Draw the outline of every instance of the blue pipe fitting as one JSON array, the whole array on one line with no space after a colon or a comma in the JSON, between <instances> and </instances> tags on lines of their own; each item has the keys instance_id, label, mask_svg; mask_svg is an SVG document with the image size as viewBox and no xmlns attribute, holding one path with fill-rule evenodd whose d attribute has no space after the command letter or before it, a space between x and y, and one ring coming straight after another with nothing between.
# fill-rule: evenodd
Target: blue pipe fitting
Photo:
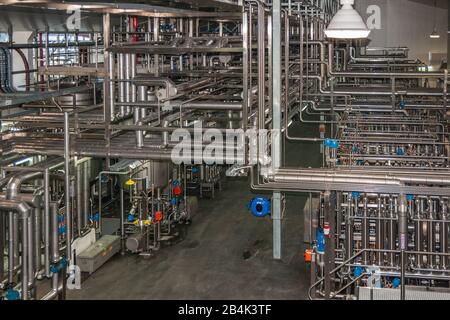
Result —
<instances>
[{"instance_id":1,"label":"blue pipe fitting","mask_svg":"<svg viewBox=\"0 0 450 320\"><path fill-rule=\"evenodd\" d=\"M67 267L67 261L65 257L63 257L56 263L51 265L50 270L53 273L58 273L62 270Z\"/></svg>"},{"instance_id":2,"label":"blue pipe fitting","mask_svg":"<svg viewBox=\"0 0 450 320\"><path fill-rule=\"evenodd\" d=\"M64 235L66 232L66 227L64 224L62 227L61 225L58 229L58 233L61 235Z\"/></svg>"},{"instance_id":3,"label":"blue pipe fitting","mask_svg":"<svg viewBox=\"0 0 450 320\"><path fill-rule=\"evenodd\" d=\"M354 191L353 193L352 191L352 198L357 199L360 197L360 192L358 192Z\"/></svg>"},{"instance_id":4,"label":"blue pipe fitting","mask_svg":"<svg viewBox=\"0 0 450 320\"><path fill-rule=\"evenodd\" d=\"M256 197L251 200L251 201L248 206L251 211L252 214L256 217L264 217L271 214L271 203L269 199L264 197Z\"/></svg>"},{"instance_id":5,"label":"blue pipe fitting","mask_svg":"<svg viewBox=\"0 0 450 320\"><path fill-rule=\"evenodd\" d=\"M127 219L128 223L129 221L130 223L135 221L135 217L134 215L130 213L131 214L128 214Z\"/></svg>"},{"instance_id":6,"label":"blue pipe fitting","mask_svg":"<svg viewBox=\"0 0 450 320\"><path fill-rule=\"evenodd\" d=\"M338 149L340 144L338 140L330 139L326 139L324 142L324 146L329 148L332 149Z\"/></svg>"},{"instance_id":7,"label":"blue pipe fitting","mask_svg":"<svg viewBox=\"0 0 450 320\"><path fill-rule=\"evenodd\" d=\"M14 301L15 300L20 300L20 295L19 291L15 290L11 288L7 290L5 296L6 300Z\"/></svg>"},{"instance_id":8,"label":"blue pipe fitting","mask_svg":"<svg viewBox=\"0 0 450 320\"><path fill-rule=\"evenodd\" d=\"M200 171L198 167L192 167L191 171L193 172L191 173L198 173Z\"/></svg>"},{"instance_id":9,"label":"blue pipe fitting","mask_svg":"<svg viewBox=\"0 0 450 320\"><path fill-rule=\"evenodd\" d=\"M89 218L90 221L95 222L99 222L100 218L99 213L95 213L94 215L90 215Z\"/></svg>"},{"instance_id":10,"label":"blue pipe fitting","mask_svg":"<svg viewBox=\"0 0 450 320\"><path fill-rule=\"evenodd\" d=\"M317 251L319 254L323 254L325 251L325 236L324 231L322 227L321 227L317 229L316 230L317 250Z\"/></svg>"},{"instance_id":11,"label":"blue pipe fitting","mask_svg":"<svg viewBox=\"0 0 450 320\"><path fill-rule=\"evenodd\" d=\"M354 273L354 277L356 277L356 278L361 276L363 274L364 270L362 267L358 266L356 268L355 266Z\"/></svg>"},{"instance_id":12,"label":"blue pipe fitting","mask_svg":"<svg viewBox=\"0 0 450 320\"><path fill-rule=\"evenodd\" d=\"M392 287L395 289L399 288L399 287L401 284L401 280L398 278L394 278L392 282Z\"/></svg>"},{"instance_id":13,"label":"blue pipe fitting","mask_svg":"<svg viewBox=\"0 0 450 320\"><path fill-rule=\"evenodd\" d=\"M408 201L413 201L414 199L414 195L410 194L409 193L406 197Z\"/></svg>"}]
</instances>

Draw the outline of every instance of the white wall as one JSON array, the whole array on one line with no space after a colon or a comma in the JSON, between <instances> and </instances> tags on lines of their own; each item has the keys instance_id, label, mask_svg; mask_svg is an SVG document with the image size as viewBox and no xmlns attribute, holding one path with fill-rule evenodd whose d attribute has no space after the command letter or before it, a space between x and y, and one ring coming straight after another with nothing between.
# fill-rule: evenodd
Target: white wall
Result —
<instances>
[{"instance_id":1,"label":"white wall","mask_svg":"<svg viewBox=\"0 0 450 320\"><path fill-rule=\"evenodd\" d=\"M32 33L33 32L19 31L13 33L13 41L20 44L29 43L31 39ZM12 58L13 60L13 71L21 71L25 70L23 61L19 54L14 50ZM25 74L17 74L13 76L13 84L16 88L16 89L20 91L24 91L26 87L22 87L25 85ZM31 70L33 67L33 61L31 60L31 56L32 50L26 49L21 49L27 58ZM33 83L33 78L32 81Z\"/></svg>"},{"instance_id":2,"label":"white wall","mask_svg":"<svg viewBox=\"0 0 450 320\"><path fill-rule=\"evenodd\" d=\"M400 46L410 47L410 57L414 59L419 59L425 63L429 64L429 52L447 55L448 7L448 0L437 0L437 8L435 11L434 0L355 0L355 7L364 18L368 18L367 9L371 5L378 5L381 10L381 30L372 30L370 37L372 41L370 45L374 47L383 46L391 47ZM437 30L441 37L440 39L430 39L429 36L433 29L435 15L436 19Z\"/></svg>"}]
</instances>

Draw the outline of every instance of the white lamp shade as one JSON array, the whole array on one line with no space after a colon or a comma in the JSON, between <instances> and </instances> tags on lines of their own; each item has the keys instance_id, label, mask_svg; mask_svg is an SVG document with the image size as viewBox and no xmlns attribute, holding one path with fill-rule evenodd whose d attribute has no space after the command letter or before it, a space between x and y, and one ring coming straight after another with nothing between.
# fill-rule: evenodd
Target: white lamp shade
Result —
<instances>
[{"instance_id":1,"label":"white lamp shade","mask_svg":"<svg viewBox=\"0 0 450 320\"><path fill-rule=\"evenodd\" d=\"M369 37L370 32L359 13L352 7L353 1L351 0L344 0L340 2L344 5L336 14L325 31L325 33L328 38L345 39L360 39Z\"/></svg>"},{"instance_id":2,"label":"white lamp shade","mask_svg":"<svg viewBox=\"0 0 450 320\"><path fill-rule=\"evenodd\" d=\"M440 39L440 36L436 29L435 28L431 34L430 33L430 38L433 39Z\"/></svg>"}]
</instances>

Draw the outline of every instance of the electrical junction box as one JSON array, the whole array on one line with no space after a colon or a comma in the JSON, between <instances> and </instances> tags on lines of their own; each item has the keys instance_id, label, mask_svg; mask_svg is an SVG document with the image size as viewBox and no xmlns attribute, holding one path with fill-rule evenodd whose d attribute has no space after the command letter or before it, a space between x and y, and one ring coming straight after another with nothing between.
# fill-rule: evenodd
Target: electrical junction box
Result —
<instances>
[{"instance_id":1,"label":"electrical junction box","mask_svg":"<svg viewBox=\"0 0 450 320\"><path fill-rule=\"evenodd\" d=\"M79 266L82 272L89 272L90 275L99 268L105 263L120 250L120 236L110 235L105 235L78 255L76 261L77 266Z\"/></svg>"}]
</instances>

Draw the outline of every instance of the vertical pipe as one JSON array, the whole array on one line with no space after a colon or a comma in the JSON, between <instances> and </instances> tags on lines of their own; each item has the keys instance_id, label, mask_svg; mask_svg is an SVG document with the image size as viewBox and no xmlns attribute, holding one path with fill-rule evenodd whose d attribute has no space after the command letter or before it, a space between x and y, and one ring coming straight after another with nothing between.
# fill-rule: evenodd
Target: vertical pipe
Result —
<instances>
[{"instance_id":1,"label":"vertical pipe","mask_svg":"<svg viewBox=\"0 0 450 320\"><path fill-rule=\"evenodd\" d=\"M405 257L405 253L407 249L408 242L407 235L408 232L407 227L407 206L406 197L403 193L400 196L400 202L398 222L399 230L399 247L401 254L401 300L405 300L406 293L405 292L405 262L406 264Z\"/></svg>"},{"instance_id":2,"label":"vertical pipe","mask_svg":"<svg viewBox=\"0 0 450 320\"><path fill-rule=\"evenodd\" d=\"M251 43L249 45L248 14L246 11L245 6L243 6L242 34L243 40L243 100L242 123L242 127L245 132L247 128L248 116L248 104L249 78L248 80L249 74L249 67L248 69L249 61L249 46L251 47Z\"/></svg>"},{"instance_id":3,"label":"vertical pipe","mask_svg":"<svg viewBox=\"0 0 450 320\"><path fill-rule=\"evenodd\" d=\"M120 203L121 213L120 217L121 231L121 253L122 255L125 254L125 229L124 229L125 222L124 199L124 190L122 185L120 188Z\"/></svg>"},{"instance_id":4,"label":"vertical pipe","mask_svg":"<svg viewBox=\"0 0 450 320\"><path fill-rule=\"evenodd\" d=\"M6 216L0 212L0 283L3 281L4 277L4 252L5 246L6 228L6 219L5 221Z\"/></svg>"},{"instance_id":5,"label":"vertical pipe","mask_svg":"<svg viewBox=\"0 0 450 320\"><path fill-rule=\"evenodd\" d=\"M29 217L27 216L22 216L22 260L21 277L22 285L22 299L24 300L28 300L28 283L29 279L28 268L28 258L29 260L28 251L28 221Z\"/></svg>"},{"instance_id":6,"label":"vertical pipe","mask_svg":"<svg viewBox=\"0 0 450 320\"><path fill-rule=\"evenodd\" d=\"M106 76L104 80L103 88L104 92L104 98L103 105L104 109L103 111L104 115L106 148L110 149L111 131L111 105L112 95L110 83L111 79L109 77L111 74L112 70L110 70L111 66L110 60L113 56L107 53L110 45L111 28L110 13L103 14L103 26L104 48L105 53L104 56L104 64ZM110 164L110 159L108 156L106 159L106 168L108 171Z\"/></svg>"},{"instance_id":7,"label":"vertical pipe","mask_svg":"<svg viewBox=\"0 0 450 320\"><path fill-rule=\"evenodd\" d=\"M389 244L388 249L391 250L395 250L395 246L394 225L394 201L392 197L390 197L389 200L389 219L390 217L389 224ZM394 266L394 253L390 252L392 253L389 253L389 264L390 266Z\"/></svg>"},{"instance_id":8,"label":"vertical pipe","mask_svg":"<svg viewBox=\"0 0 450 320\"><path fill-rule=\"evenodd\" d=\"M66 250L67 260L70 261L72 252L71 246L72 244L72 213L71 209L70 188L70 142L69 119L69 113L65 111L64 116L64 150L65 186L65 205L66 227Z\"/></svg>"},{"instance_id":9,"label":"vertical pipe","mask_svg":"<svg viewBox=\"0 0 450 320\"><path fill-rule=\"evenodd\" d=\"M361 231L362 243L363 249L368 249L369 247L369 236L370 238L369 229L369 225L370 225L368 220L369 216L368 209L368 199L366 194L364 197L364 212L362 226ZM368 253L366 250L363 255L363 260L364 265L367 265L369 261ZM357 207L356 210L358 209Z\"/></svg>"},{"instance_id":10,"label":"vertical pipe","mask_svg":"<svg viewBox=\"0 0 450 320\"><path fill-rule=\"evenodd\" d=\"M109 100L110 98L109 105L110 110L109 114L111 119L113 119L115 115L115 58L114 54L110 52L109 54L108 52L108 61L109 65L108 68L109 74L108 72L109 88L110 92L109 93Z\"/></svg>"},{"instance_id":11,"label":"vertical pipe","mask_svg":"<svg viewBox=\"0 0 450 320\"><path fill-rule=\"evenodd\" d=\"M81 235L82 219L82 202L83 194L82 196L83 176L82 167L83 163L80 163L76 164L76 202L77 224L77 235L79 236Z\"/></svg>"},{"instance_id":12,"label":"vertical pipe","mask_svg":"<svg viewBox=\"0 0 450 320\"><path fill-rule=\"evenodd\" d=\"M144 135L142 130L137 130L136 133L136 144L138 148L142 148L144 145ZM144 103L147 99L147 87L145 86L139 86L139 91L138 89L139 95L139 101ZM140 124L141 114L142 111L140 107L134 107L134 122L137 126L138 125Z\"/></svg>"},{"instance_id":13,"label":"vertical pipe","mask_svg":"<svg viewBox=\"0 0 450 320\"><path fill-rule=\"evenodd\" d=\"M22 256L27 254L28 258L28 263L27 267L28 275L28 288L32 298L34 298L36 293L34 289L35 275L35 270L34 247L34 217L36 214L36 210L33 208L30 212L30 214L27 220L27 230L28 250L22 250Z\"/></svg>"},{"instance_id":14,"label":"vertical pipe","mask_svg":"<svg viewBox=\"0 0 450 320\"><path fill-rule=\"evenodd\" d=\"M89 222L90 196L90 161L86 161L85 163L84 161L83 180L83 218L82 216L83 223L83 227L87 226Z\"/></svg>"},{"instance_id":15,"label":"vertical pipe","mask_svg":"<svg viewBox=\"0 0 450 320\"><path fill-rule=\"evenodd\" d=\"M19 243L20 234L19 233L19 218L18 214L14 213L13 216L13 252L14 268L20 264L20 260Z\"/></svg>"},{"instance_id":16,"label":"vertical pipe","mask_svg":"<svg viewBox=\"0 0 450 320\"><path fill-rule=\"evenodd\" d=\"M160 19L157 17L154 18L153 33L153 41L159 41L160 22ZM157 78L159 75L159 56L160 55L156 54L154 56L154 73Z\"/></svg>"},{"instance_id":17,"label":"vertical pipe","mask_svg":"<svg viewBox=\"0 0 450 320\"><path fill-rule=\"evenodd\" d=\"M34 257L36 270L38 273L41 269L42 264L41 257L42 254L41 249L41 239L42 229L41 225L42 209L41 207L37 207L36 209L35 207L34 226L34 251L35 255Z\"/></svg>"},{"instance_id":18,"label":"vertical pipe","mask_svg":"<svg viewBox=\"0 0 450 320\"><path fill-rule=\"evenodd\" d=\"M50 277L50 185L49 170L47 167L44 171L44 225L43 229L44 235L44 263L45 273L46 277Z\"/></svg>"},{"instance_id":19,"label":"vertical pipe","mask_svg":"<svg viewBox=\"0 0 450 320\"><path fill-rule=\"evenodd\" d=\"M123 80L127 79L126 78L126 58L125 54L122 53L118 55L118 64L119 62L118 71L118 78L119 82L118 87L119 92L118 90L119 101L122 103L126 101L126 84ZM126 106L121 104L120 107L120 116L123 117L126 115Z\"/></svg>"},{"instance_id":20,"label":"vertical pipe","mask_svg":"<svg viewBox=\"0 0 450 320\"><path fill-rule=\"evenodd\" d=\"M51 233L52 237L51 241L52 245L52 257L51 259L53 264L57 264L60 260L59 246L58 233L58 204L55 202L51 202ZM58 294L59 286L59 281L60 281L58 272L54 272L52 275L52 288L55 294Z\"/></svg>"},{"instance_id":21,"label":"vertical pipe","mask_svg":"<svg viewBox=\"0 0 450 320\"><path fill-rule=\"evenodd\" d=\"M15 238L14 231L14 212L10 211L8 217L9 218L8 223L8 276L8 281L10 284L14 282L14 270L15 266L14 251L14 236Z\"/></svg>"},{"instance_id":22,"label":"vertical pipe","mask_svg":"<svg viewBox=\"0 0 450 320\"><path fill-rule=\"evenodd\" d=\"M446 254L448 250L448 226L446 222L447 220L447 204L442 199L441 208L441 218L442 222L440 226L441 232L440 238L441 242L440 246L441 248L441 253ZM443 270L447 269L447 257L443 256L441 259L441 267Z\"/></svg>"},{"instance_id":23,"label":"vertical pipe","mask_svg":"<svg viewBox=\"0 0 450 320\"><path fill-rule=\"evenodd\" d=\"M354 216L352 208L352 197L349 195L347 195L348 199L347 201L348 209L347 207L346 228L346 251L347 255L346 258L349 259L353 254L353 219L352 215ZM358 205L358 199L359 198L355 197L354 201L355 211Z\"/></svg>"},{"instance_id":24,"label":"vertical pipe","mask_svg":"<svg viewBox=\"0 0 450 320\"><path fill-rule=\"evenodd\" d=\"M433 201L430 197L427 202L428 202L428 219L429 219L427 227L428 239L428 249L427 247L429 254L427 260L429 269L433 269L435 266L434 261L434 257L433 253L434 249L435 233L435 225L433 222L434 218L435 220L433 205Z\"/></svg>"},{"instance_id":25,"label":"vertical pipe","mask_svg":"<svg viewBox=\"0 0 450 320\"><path fill-rule=\"evenodd\" d=\"M273 89L272 98L273 114L272 153L272 165L274 169L278 169L281 164L281 137L280 133L281 129L281 104L282 88L281 90L282 77L281 64L282 66L281 51L281 0L274 0L272 6L272 69L272 81ZM273 255L274 259L281 259L281 202L281 194L278 192L273 192L273 212L272 216L273 222ZM261 129L264 129L264 112L259 116L263 119ZM264 107L264 88L260 94L263 94L262 101ZM261 86L265 86L264 81ZM262 38L263 42L264 47L264 38Z\"/></svg>"}]
</instances>

